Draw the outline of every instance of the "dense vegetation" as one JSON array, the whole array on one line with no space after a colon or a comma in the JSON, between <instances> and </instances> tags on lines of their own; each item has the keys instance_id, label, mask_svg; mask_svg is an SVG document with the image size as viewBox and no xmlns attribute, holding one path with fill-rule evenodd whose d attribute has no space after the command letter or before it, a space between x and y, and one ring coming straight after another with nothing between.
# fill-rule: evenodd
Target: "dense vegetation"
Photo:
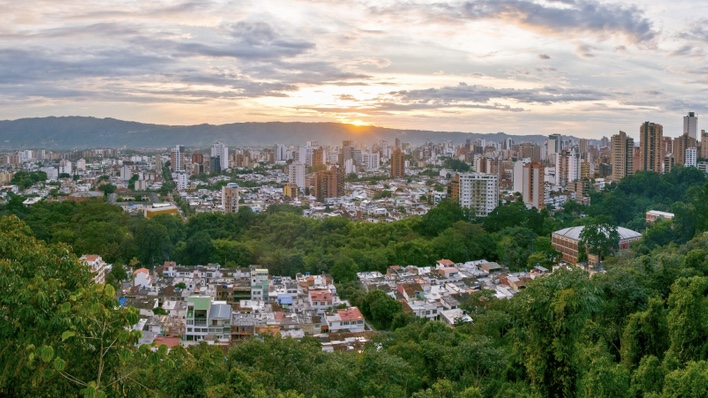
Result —
<instances>
[{"instance_id":1,"label":"dense vegetation","mask_svg":"<svg viewBox=\"0 0 708 398\"><path fill-rule=\"evenodd\" d=\"M176 217L130 218L115 207L101 203L41 203L29 209L21 205L21 198L13 198L0 211L20 217L0 218L0 324L0 396L52 396L213 397L700 397L708 393L708 228L708 187L705 176L685 168L663 176L640 174L593 196L593 206L568 205L555 216L529 209L517 202L501 207L484 220L475 220L458 207L445 202L424 216L387 224L358 223L339 218L316 220L300 217L299 209L283 205L258 215L246 210L232 215L194 215L185 222ZM235 265L266 264L275 273L289 274L303 270L332 272L341 281L352 281L356 270L381 269L394 263L429 265L440 256L458 261L487 257L517 268L548 257L550 231L576 223L621 224L638 229L643 212L650 208L676 211L676 221L654 224L632 254L607 262L608 272L590 278L582 271L561 271L535 281L511 300L498 300L483 291L463 303L475 322L450 329L442 324L415 319L403 313L399 303L377 292L363 293L347 283L342 290L382 332L360 352L324 354L316 340L299 341L263 336L234 347L225 355L221 349L205 346L161 350L133 349L137 334L124 328L138 317L134 310L117 309L112 287L90 285L88 272L77 264L74 253L98 253L110 261L138 261L148 266L172 258L187 265L212 261Z\"/></svg>"}]
</instances>

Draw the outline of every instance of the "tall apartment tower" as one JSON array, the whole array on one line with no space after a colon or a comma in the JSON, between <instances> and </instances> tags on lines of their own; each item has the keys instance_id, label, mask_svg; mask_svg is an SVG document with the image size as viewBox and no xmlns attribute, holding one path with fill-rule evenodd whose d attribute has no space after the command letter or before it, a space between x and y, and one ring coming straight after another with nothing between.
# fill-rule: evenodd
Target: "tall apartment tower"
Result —
<instances>
[{"instance_id":1,"label":"tall apartment tower","mask_svg":"<svg viewBox=\"0 0 708 398\"><path fill-rule=\"evenodd\" d=\"M403 178L405 175L405 164L404 153L398 148L393 151L391 155L391 165L390 176L393 178Z\"/></svg>"},{"instance_id":2,"label":"tall apartment tower","mask_svg":"<svg viewBox=\"0 0 708 398\"><path fill-rule=\"evenodd\" d=\"M458 173L453 177L448 191L452 200L457 202L462 207L473 209L476 216L484 217L488 215L498 206L499 198L499 191L498 176L493 174L473 173Z\"/></svg>"},{"instance_id":3,"label":"tall apartment tower","mask_svg":"<svg viewBox=\"0 0 708 398\"><path fill-rule=\"evenodd\" d=\"M619 131L619 133L611 137L611 142L610 146L611 150L610 155L610 162L612 166L612 181L618 181L627 176L634 174L633 153L634 155L634 140L623 131Z\"/></svg>"},{"instance_id":4,"label":"tall apartment tower","mask_svg":"<svg viewBox=\"0 0 708 398\"><path fill-rule=\"evenodd\" d=\"M180 145L178 145L171 150L170 154L171 170L174 171L179 171L184 169L185 147Z\"/></svg>"},{"instance_id":5,"label":"tall apartment tower","mask_svg":"<svg viewBox=\"0 0 708 398\"><path fill-rule=\"evenodd\" d=\"M704 159L708 159L708 134L705 130L701 130L701 144L700 142L701 149L701 153L700 157Z\"/></svg>"},{"instance_id":6,"label":"tall apartment tower","mask_svg":"<svg viewBox=\"0 0 708 398\"><path fill-rule=\"evenodd\" d=\"M239 202L239 185L235 183L229 183L222 187L222 205L225 213L233 213L238 212Z\"/></svg>"},{"instance_id":7,"label":"tall apartment tower","mask_svg":"<svg viewBox=\"0 0 708 398\"><path fill-rule=\"evenodd\" d=\"M673 141L673 151L672 151L675 161L675 165L685 165L686 161L686 150L690 148L696 148L698 144L697 140L689 135L684 133L682 136L676 137Z\"/></svg>"},{"instance_id":8,"label":"tall apartment tower","mask_svg":"<svg viewBox=\"0 0 708 398\"><path fill-rule=\"evenodd\" d=\"M343 196L344 192L344 177L343 168L339 168L336 166L332 165L326 171L322 171L315 173L315 196L318 201L322 202L327 198L333 198Z\"/></svg>"},{"instance_id":9,"label":"tall apartment tower","mask_svg":"<svg viewBox=\"0 0 708 398\"><path fill-rule=\"evenodd\" d=\"M658 173L662 173L662 167L664 160L664 154L662 150L663 131L663 127L661 124L653 123L647 121L642 124L640 128L640 165L639 169L643 171L653 171Z\"/></svg>"},{"instance_id":10,"label":"tall apartment tower","mask_svg":"<svg viewBox=\"0 0 708 398\"><path fill-rule=\"evenodd\" d=\"M211 152L211 157L213 158L218 157L220 165L220 170L225 170L229 168L229 155L228 148L224 143L218 142L212 145Z\"/></svg>"},{"instance_id":11,"label":"tall apartment tower","mask_svg":"<svg viewBox=\"0 0 708 398\"><path fill-rule=\"evenodd\" d=\"M295 162L288 166L288 170L289 182L296 184L299 189L305 189L305 174L306 168L304 164L299 162Z\"/></svg>"},{"instance_id":12,"label":"tall apartment tower","mask_svg":"<svg viewBox=\"0 0 708 398\"><path fill-rule=\"evenodd\" d=\"M683 117L683 135L687 135L695 140L697 139L697 118L694 112L689 112L688 115Z\"/></svg>"},{"instance_id":13,"label":"tall apartment tower","mask_svg":"<svg viewBox=\"0 0 708 398\"><path fill-rule=\"evenodd\" d=\"M528 206L534 207L540 210L545 207L545 194L544 173L545 169L543 164L539 162L531 162L533 163L528 163L523 166L522 196L524 203Z\"/></svg>"}]
</instances>

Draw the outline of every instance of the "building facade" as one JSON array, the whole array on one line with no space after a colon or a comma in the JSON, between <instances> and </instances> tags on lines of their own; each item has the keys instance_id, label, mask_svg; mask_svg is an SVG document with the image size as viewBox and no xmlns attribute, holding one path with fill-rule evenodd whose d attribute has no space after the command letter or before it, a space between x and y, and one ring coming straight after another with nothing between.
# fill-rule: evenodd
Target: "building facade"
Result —
<instances>
[{"instance_id":1,"label":"building facade","mask_svg":"<svg viewBox=\"0 0 708 398\"><path fill-rule=\"evenodd\" d=\"M497 175L477 173L458 173L453 176L449 189L450 197L462 207L473 209L476 216L485 217L497 207L499 202L499 187Z\"/></svg>"},{"instance_id":2,"label":"building facade","mask_svg":"<svg viewBox=\"0 0 708 398\"><path fill-rule=\"evenodd\" d=\"M634 140L623 131L619 131L619 133L611 137L611 142L610 146L611 150L610 155L611 155L610 162L612 166L612 181L619 181L628 175L634 174L633 153L634 155Z\"/></svg>"},{"instance_id":3,"label":"building facade","mask_svg":"<svg viewBox=\"0 0 708 398\"><path fill-rule=\"evenodd\" d=\"M661 174L665 155L662 150L663 132L663 127L661 124L653 123L647 121L640 126L640 160L639 169L643 171L653 171Z\"/></svg>"},{"instance_id":4,"label":"building facade","mask_svg":"<svg viewBox=\"0 0 708 398\"><path fill-rule=\"evenodd\" d=\"M391 163L390 176L393 178L403 178L405 175L405 156L404 152L397 148L392 152L391 157Z\"/></svg>"},{"instance_id":5,"label":"building facade","mask_svg":"<svg viewBox=\"0 0 708 398\"><path fill-rule=\"evenodd\" d=\"M539 162L531 162L533 163L528 163L523 166L522 183L522 198L525 204L530 207L534 207L540 210L545 207L545 185L544 178L545 168L543 164Z\"/></svg>"},{"instance_id":6,"label":"building facade","mask_svg":"<svg viewBox=\"0 0 708 398\"><path fill-rule=\"evenodd\" d=\"M239 192L239 185L235 183L229 183L222 187L222 204L224 213L234 213L238 212L239 203L240 199Z\"/></svg>"}]
</instances>

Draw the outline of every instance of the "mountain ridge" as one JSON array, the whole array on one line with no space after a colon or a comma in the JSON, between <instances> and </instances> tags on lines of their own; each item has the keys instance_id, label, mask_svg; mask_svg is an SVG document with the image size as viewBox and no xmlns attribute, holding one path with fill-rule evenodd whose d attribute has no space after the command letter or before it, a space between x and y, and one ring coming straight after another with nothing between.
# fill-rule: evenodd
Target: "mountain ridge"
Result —
<instances>
[{"instance_id":1,"label":"mountain ridge","mask_svg":"<svg viewBox=\"0 0 708 398\"><path fill-rule=\"evenodd\" d=\"M468 139L475 140L479 138L500 142L509 137L516 142L528 141L540 143L547 137L543 135L511 135L504 133L481 133L388 128L375 126L360 126L331 122L241 122L217 125L205 123L194 125L168 125L128 121L112 118L99 118L88 116L49 116L0 121L0 149L36 148L49 149L74 149L96 147L160 148L181 145L192 147L207 147L218 141L230 146L267 146L276 144L303 145L307 141L317 141L321 144L338 144L347 139L370 144L383 139L391 143L397 138L419 146L427 141L438 142L452 141L454 145L463 143Z\"/></svg>"}]
</instances>

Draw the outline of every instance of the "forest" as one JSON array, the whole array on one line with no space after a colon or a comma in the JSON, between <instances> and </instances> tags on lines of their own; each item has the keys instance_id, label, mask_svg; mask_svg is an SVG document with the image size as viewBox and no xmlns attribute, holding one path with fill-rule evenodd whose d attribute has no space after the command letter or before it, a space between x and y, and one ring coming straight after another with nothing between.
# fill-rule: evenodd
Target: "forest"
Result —
<instances>
[{"instance_id":1,"label":"forest","mask_svg":"<svg viewBox=\"0 0 708 398\"><path fill-rule=\"evenodd\" d=\"M445 202L425 215L387 224L371 224L339 218L316 220L301 217L299 208L277 205L261 215L244 210L232 215L198 214L183 221L178 217L130 218L115 207L102 203L42 202L28 209L15 197L0 209L0 278L0 339L0 396L175 397L708 397L708 182L703 172L679 168L666 175L639 173L594 194L590 207L570 203L555 212L528 210L520 201L501 206L486 218L476 219L455 205ZM177 349L134 347L139 334L126 328L137 320L137 311L118 307L113 285L91 285L88 270L78 264L77 255L96 252L111 262L152 266L170 258L183 264L265 265L274 273L291 274L304 271L331 273L367 317L382 329L361 352L324 353L315 339L294 340L263 336L232 347L228 352L205 345ZM363 294L353 284L356 270L384 270L390 264L429 265L440 257L460 261L484 258L498 261L513 270L554 259L549 233L566 226L595 223L620 225L644 232L644 212L650 209L674 211L676 218L651 225L630 254L607 260L605 273L590 277L582 270L561 270L531 283L510 300L498 300L482 290L463 304L474 321L452 329L438 322L415 319L401 311L400 303L376 291Z\"/></svg>"}]
</instances>

